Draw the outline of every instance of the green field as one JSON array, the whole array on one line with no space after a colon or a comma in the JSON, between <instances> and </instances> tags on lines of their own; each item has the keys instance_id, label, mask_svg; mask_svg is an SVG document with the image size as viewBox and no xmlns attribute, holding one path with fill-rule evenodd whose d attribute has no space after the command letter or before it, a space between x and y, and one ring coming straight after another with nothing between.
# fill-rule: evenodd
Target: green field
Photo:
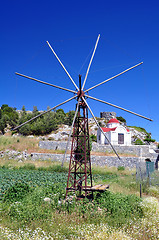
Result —
<instances>
[{"instance_id":1,"label":"green field","mask_svg":"<svg viewBox=\"0 0 159 240\"><path fill-rule=\"evenodd\" d=\"M104 166L103 168L93 166L92 170L93 178L93 185L100 184L109 184L110 188L106 192L99 194L94 194L94 198L91 202L87 199L77 200L75 194L70 194L67 200L65 198L65 189L67 180L68 164L65 164L62 169L58 162L44 161L31 161L27 160L21 161L3 156L0 160L0 239L11 239L18 240L23 239L30 240L61 239L137 239L142 240L155 239L159 239L159 204L158 206L159 190L158 186L143 188L143 197L140 199L139 189L139 185L136 181L135 171L131 171L122 167L117 168ZM1 150L12 149L21 151L30 147L37 148L37 142L25 140L25 138L19 139L4 138L0 145Z\"/></svg>"},{"instance_id":2,"label":"green field","mask_svg":"<svg viewBox=\"0 0 159 240\"><path fill-rule=\"evenodd\" d=\"M14 159L12 163L1 166L0 171L0 206L1 210L0 223L0 235L1 239L158 239L159 229L158 225L159 217L157 210L158 204L158 200L156 205L155 199L146 198L142 199L139 196L138 187L134 181L134 178L129 171L105 168L93 168L93 180L94 184L99 183L110 183L110 190L98 195L94 193L94 201L89 201L85 199L77 202L75 195L71 195L67 201L65 199L65 190L67 178L67 166L62 170L60 166L55 164L49 167L37 167L33 164L23 164L23 166L18 166ZM145 199L152 200L145 205ZM49 198L48 202L43 201L45 198ZM149 220L151 217L151 223Z\"/></svg>"}]
</instances>

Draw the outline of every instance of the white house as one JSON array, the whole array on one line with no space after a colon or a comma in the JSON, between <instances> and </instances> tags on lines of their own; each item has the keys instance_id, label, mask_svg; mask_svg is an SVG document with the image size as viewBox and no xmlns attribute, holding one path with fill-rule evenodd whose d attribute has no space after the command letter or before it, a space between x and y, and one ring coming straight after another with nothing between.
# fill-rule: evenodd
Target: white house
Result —
<instances>
[{"instance_id":1,"label":"white house","mask_svg":"<svg viewBox=\"0 0 159 240\"><path fill-rule=\"evenodd\" d=\"M108 121L107 126L108 127L102 127L102 129L113 146L114 145L127 145L125 146L131 145L131 132L124 126L122 126L116 118L112 118L112 119ZM98 127L97 134L97 143L104 144L109 144L109 143L103 134Z\"/></svg>"}]
</instances>

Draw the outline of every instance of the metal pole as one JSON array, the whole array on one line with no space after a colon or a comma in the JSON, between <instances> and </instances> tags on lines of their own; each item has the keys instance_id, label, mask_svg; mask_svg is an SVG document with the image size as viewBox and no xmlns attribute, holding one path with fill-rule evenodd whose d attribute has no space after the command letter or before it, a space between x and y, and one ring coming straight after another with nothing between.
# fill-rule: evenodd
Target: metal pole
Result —
<instances>
[{"instance_id":1,"label":"metal pole","mask_svg":"<svg viewBox=\"0 0 159 240\"><path fill-rule=\"evenodd\" d=\"M142 62L134 66L129 68L122 72L106 80L90 88L85 91L86 92L87 92L105 83L121 75L134 68L144 63Z\"/></svg>"},{"instance_id":2,"label":"metal pole","mask_svg":"<svg viewBox=\"0 0 159 240\"><path fill-rule=\"evenodd\" d=\"M80 100L79 98L77 105L76 110L72 124L71 129L69 135L69 136L66 147L64 156L61 167L63 167L64 162L66 158L67 151L68 147L71 137L72 132L74 125L78 110L79 106L79 102Z\"/></svg>"},{"instance_id":3,"label":"metal pole","mask_svg":"<svg viewBox=\"0 0 159 240\"><path fill-rule=\"evenodd\" d=\"M80 95L81 97L81 75L79 75L79 83Z\"/></svg>"},{"instance_id":4,"label":"metal pole","mask_svg":"<svg viewBox=\"0 0 159 240\"><path fill-rule=\"evenodd\" d=\"M99 128L100 130L103 134L109 143L113 150L117 156L120 161L120 158L118 154L113 146L109 140L104 132L95 118L94 114L93 113L85 99L82 97L83 100L86 104L90 112L94 119L94 120Z\"/></svg>"},{"instance_id":5,"label":"metal pole","mask_svg":"<svg viewBox=\"0 0 159 240\"><path fill-rule=\"evenodd\" d=\"M29 79L35 81L39 82L40 83L44 84L57 88L68 91L74 93L76 93L76 91L64 88L65 87L62 87L52 84L39 80L32 77L28 77L30 76L25 75L15 72L15 74Z\"/></svg>"},{"instance_id":6,"label":"metal pole","mask_svg":"<svg viewBox=\"0 0 159 240\"><path fill-rule=\"evenodd\" d=\"M46 41L51 50L57 59L64 70L74 85L77 90L79 90L78 86L77 86L72 78L66 69L63 64L60 60L55 52L48 41Z\"/></svg>"},{"instance_id":7,"label":"metal pole","mask_svg":"<svg viewBox=\"0 0 159 240\"><path fill-rule=\"evenodd\" d=\"M118 106L105 101L98 99L94 97L92 97L88 95L85 94L85 96L91 99L104 103L111 106L122 110L130 113L137 116L145 119L150 121L154 121L153 120L144 116L131 111L124 108Z\"/></svg>"},{"instance_id":8,"label":"metal pole","mask_svg":"<svg viewBox=\"0 0 159 240\"><path fill-rule=\"evenodd\" d=\"M142 185L140 183L140 198L142 198Z\"/></svg>"},{"instance_id":9,"label":"metal pole","mask_svg":"<svg viewBox=\"0 0 159 240\"><path fill-rule=\"evenodd\" d=\"M88 67L85 78L83 83L82 90L84 89L85 84L89 71L93 58L97 47L100 36L100 34L99 34L97 39L93 53Z\"/></svg>"},{"instance_id":10,"label":"metal pole","mask_svg":"<svg viewBox=\"0 0 159 240\"><path fill-rule=\"evenodd\" d=\"M18 126L13 129L10 130L12 131L17 130L17 129L30 122L33 120L34 120L39 117L51 111L64 104L70 101L75 98L77 97L75 96L73 97L72 97L65 101L59 104L52 108L51 108L45 112L42 113L36 116L29 120L24 123L22 123L22 124Z\"/></svg>"}]
</instances>

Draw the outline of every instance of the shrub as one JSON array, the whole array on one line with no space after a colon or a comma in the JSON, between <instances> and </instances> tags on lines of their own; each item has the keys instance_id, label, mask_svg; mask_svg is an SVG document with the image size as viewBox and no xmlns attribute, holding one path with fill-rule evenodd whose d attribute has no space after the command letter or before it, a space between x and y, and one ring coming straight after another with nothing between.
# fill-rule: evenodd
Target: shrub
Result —
<instances>
[{"instance_id":1,"label":"shrub","mask_svg":"<svg viewBox=\"0 0 159 240\"><path fill-rule=\"evenodd\" d=\"M34 164L29 163L23 166L19 167L19 169L31 170L35 170L36 168Z\"/></svg>"},{"instance_id":2,"label":"shrub","mask_svg":"<svg viewBox=\"0 0 159 240\"><path fill-rule=\"evenodd\" d=\"M122 121L120 122L126 123L126 121L123 117L119 116L118 118L117 116L117 120Z\"/></svg>"},{"instance_id":3,"label":"shrub","mask_svg":"<svg viewBox=\"0 0 159 240\"><path fill-rule=\"evenodd\" d=\"M159 188L155 187L156 186L152 186L148 188L148 193L151 194L151 195L156 197L159 196Z\"/></svg>"},{"instance_id":4,"label":"shrub","mask_svg":"<svg viewBox=\"0 0 159 240\"><path fill-rule=\"evenodd\" d=\"M125 169L125 167L123 166L118 166L117 170L120 171L124 171Z\"/></svg>"},{"instance_id":5,"label":"shrub","mask_svg":"<svg viewBox=\"0 0 159 240\"><path fill-rule=\"evenodd\" d=\"M148 137L144 139L144 141L150 143L151 142L155 142L157 140L149 138Z\"/></svg>"},{"instance_id":6,"label":"shrub","mask_svg":"<svg viewBox=\"0 0 159 240\"><path fill-rule=\"evenodd\" d=\"M92 142L96 142L97 140L97 136L93 134L89 136L91 137L90 138Z\"/></svg>"},{"instance_id":7,"label":"shrub","mask_svg":"<svg viewBox=\"0 0 159 240\"><path fill-rule=\"evenodd\" d=\"M144 145L144 144L141 139L138 138L134 143L136 145Z\"/></svg>"},{"instance_id":8,"label":"shrub","mask_svg":"<svg viewBox=\"0 0 159 240\"><path fill-rule=\"evenodd\" d=\"M16 183L12 186L8 188L8 189L5 193L5 195L3 199L3 201L9 201L13 202L21 200L31 191L31 189L29 185L25 183L18 182Z\"/></svg>"},{"instance_id":9,"label":"shrub","mask_svg":"<svg viewBox=\"0 0 159 240\"><path fill-rule=\"evenodd\" d=\"M107 191L103 193L102 194L99 198L98 194L96 199L95 197L95 201L103 208L106 209L107 213L106 218L107 216L107 221L108 221L110 225L116 225L120 226L120 225L124 224L132 218L137 218L142 216L142 209L140 205L141 200L140 198L135 196L136 195L126 195L118 193L113 193L109 191Z\"/></svg>"}]
</instances>

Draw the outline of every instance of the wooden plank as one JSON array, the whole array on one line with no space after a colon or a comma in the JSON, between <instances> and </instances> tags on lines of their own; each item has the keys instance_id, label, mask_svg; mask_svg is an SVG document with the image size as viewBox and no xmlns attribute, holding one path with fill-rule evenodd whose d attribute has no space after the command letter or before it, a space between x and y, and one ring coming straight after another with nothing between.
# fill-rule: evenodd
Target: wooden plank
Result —
<instances>
[{"instance_id":1,"label":"wooden plank","mask_svg":"<svg viewBox=\"0 0 159 240\"><path fill-rule=\"evenodd\" d=\"M88 188L88 187L84 189L81 190L85 191L90 191L95 192L95 191L99 192L103 192L110 187L108 186L110 185L97 184L99 185L96 185L92 187Z\"/></svg>"},{"instance_id":2,"label":"wooden plank","mask_svg":"<svg viewBox=\"0 0 159 240\"><path fill-rule=\"evenodd\" d=\"M101 184L97 185L96 185L91 188L92 190L96 190L103 185Z\"/></svg>"},{"instance_id":3,"label":"wooden plank","mask_svg":"<svg viewBox=\"0 0 159 240\"><path fill-rule=\"evenodd\" d=\"M98 190L103 191L104 191L109 188L109 185L102 185L102 186L98 188Z\"/></svg>"}]
</instances>

